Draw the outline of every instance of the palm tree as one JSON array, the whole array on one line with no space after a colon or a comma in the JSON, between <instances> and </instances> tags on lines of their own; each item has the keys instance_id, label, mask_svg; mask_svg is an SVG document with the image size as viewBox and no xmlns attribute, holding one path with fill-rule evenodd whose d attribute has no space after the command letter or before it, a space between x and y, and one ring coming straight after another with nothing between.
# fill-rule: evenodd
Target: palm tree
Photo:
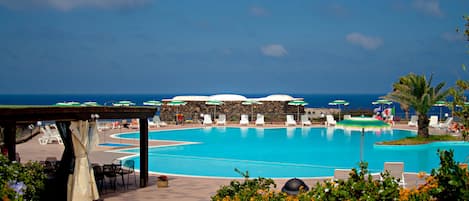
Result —
<instances>
[{"instance_id":1,"label":"palm tree","mask_svg":"<svg viewBox=\"0 0 469 201\"><path fill-rule=\"evenodd\" d=\"M448 90L442 90L446 83L442 82L433 87L431 85L433 75L431 75L428 81L425 76L421 75L417 75L413 73L407 75L399 78L399 81L393 84L394 91L389 93L384 97L386 98L399 103L407 105L411 107L417 112L418 118L418 135L422 137L429 137L429 119L427 114L430 109L435 102L440 100L444 100L448 94Z\"/></svg>"}]
</instances>

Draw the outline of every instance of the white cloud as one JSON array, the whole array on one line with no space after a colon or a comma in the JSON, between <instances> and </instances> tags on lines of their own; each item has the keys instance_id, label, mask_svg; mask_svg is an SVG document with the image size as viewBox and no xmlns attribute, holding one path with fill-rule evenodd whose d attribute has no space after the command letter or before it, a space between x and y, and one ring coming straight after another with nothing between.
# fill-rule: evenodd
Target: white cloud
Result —
<instances>
[{"instance_id":1,"label":"white cloud","mask_svg":"<svg viewBox=\"0 0 469 201\"><path fill-rule=\"evenodd\" d=\"M254 16L268 16L269 14L269 12L264 8L257 6L251 6L249 9L250 14Z\"/></svg>"},{"instance_id":2,"label":"white cloud","mask_svg":"<svg viewBox=\"0 0 469 201\"><path fill-rule=\"evenodd\" d=\"M443 14L443 13L440 8L439 1L437 0L414 0L413 5L414 8L428 14L435 16L442 16Z\"/></svg>"},{"instance_id":3,"label":"white cloud","mask_svg":"<svg viewBox=\"0 0 469 201\"><path fill-rule=\"evenodd\" d=\"M150 2L152 0L0 0L0 4L12 9L26 9L30 8L43 7L56 9L62 11L66 11L71 10L77 8L87 7L108 9L111 8L130 8L144 5Z\"/></svg>"},{"instance_id":4,"label":"white cloud","mask_svg":"<svg viewBox=\"0 0 469 201\"><path fill-rule=\"evenodd\" d=\"M285 48L281 45L277 44L272 44L264 46L263 46L260 48L262 53L267 56L277 57L281 57L287 55L288 53Z\"/></svg>"},{"instance_id":5,"label":"white cloud","mask_svg":"<svg viewBox=\"0 0 469 201\"><path fill-rule=\"evenodd\" d=\"M464 38L463 34L454 32L444 32L443 34L442 32L441 38L445 40L450 42L463 41L464 39Z\"/></svg>"},{"instance_id":6,"label":"white cloud","mask_svg":"<svg viewBox=\"0 0 469 201\"><path fill-rule=\"evenodd\" d=\"M374 37L368 36L362 35L364 34L354 32L347 35L346 36L346 40L350 43L356 45L358 45L368 50L372 50L376 49L382 45L383 43L382 39L378 37Z\"/></svg>"}]
</instances>

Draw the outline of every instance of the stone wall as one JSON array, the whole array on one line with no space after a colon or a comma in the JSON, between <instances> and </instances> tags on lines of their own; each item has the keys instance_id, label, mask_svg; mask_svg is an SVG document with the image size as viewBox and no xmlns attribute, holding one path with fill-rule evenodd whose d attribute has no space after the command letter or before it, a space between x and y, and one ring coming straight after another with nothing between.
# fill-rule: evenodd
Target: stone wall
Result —
<instances>
[{"instance_id":1,"label":"stone wall","mask_svg":"<svg viewBox=\"0 0 469 201\"><path fill-rule=\"evenodd\" d=\"M241 114L248 114L251 120L254 121L257 113L264 114L265 122L284 122L286 119L286 114L293 114L296 120L298 109L300 114L304 114L304 107L289 106L287 101L262 101L263 104L255 105L242 105L240 101L227 101L221 106L206 105L204 101L188 101L186 105L182 106L170 106L166 105L166 101L161 107L160 116L161 120L170 122L175 120L175 114L178 113L183 114L185 120L190 119L195 121L202 120L200 114L211 114L214 120L213 113L216 106L216 114L226 114L227 121L239 121ZM255 117L252 118L252 113Z\"/></svg>"}]
</instances>

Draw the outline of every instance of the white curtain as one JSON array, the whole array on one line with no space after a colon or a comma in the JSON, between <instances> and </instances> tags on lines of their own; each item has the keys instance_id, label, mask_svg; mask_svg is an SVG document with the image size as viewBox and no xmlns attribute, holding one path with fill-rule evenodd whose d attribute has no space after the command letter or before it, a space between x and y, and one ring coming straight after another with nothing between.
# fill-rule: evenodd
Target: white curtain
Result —
<instances>
[{"instance_id":1,"label":"white curtain","mask_svg":"<svg viewBox=\"0 0 469 201\"><path fill-rule=\"evenodd\" d=\"M72 121L70 127L72 135L72 139L75 157L74 173L69 175L68 185L67 200L70 201L88 201L95 200L99 199L99 194L95 180L93 170L90 166L88 155L97 145L99 141L97 131L97 126L95 121L90 122L86 121Z\"/></svg>"}]
</instances>

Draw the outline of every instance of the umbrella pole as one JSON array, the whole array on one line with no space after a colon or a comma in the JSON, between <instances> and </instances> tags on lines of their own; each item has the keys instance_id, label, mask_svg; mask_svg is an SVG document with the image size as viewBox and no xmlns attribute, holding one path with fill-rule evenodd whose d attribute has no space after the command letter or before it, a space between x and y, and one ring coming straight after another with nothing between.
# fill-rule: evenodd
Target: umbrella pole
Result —
<instances>
[{"instance_id":1,"label":"umbrella pole","mask_svg":"<svg viewBox=\"0 0 469 201\"><path fill-rule=\"evenodd\" d=\"M297 121L299 121L299 105L297 108Z\"/></svg>"},{"instance_id":2,"label":"umbrella pole","mask_svg":"<svg viewBox=\"0 0 469 201\"><path fill-rule=\"evenodd\" d=\"M338 106L339 111L339 115L338 119L340 122L341 118L341 114L340 103Z\"/></svg>"},{"instance_id":3,"label":"umbrella pole","mask_svg":"<svg viewBox=\"0 0 469 201\"><path fill-rule=\"evenodd\" d=\"M360 162L363 162L363 157L364 141L364 128L362 128L361 137L360 153Z\"/></svg>"}]
</instances>

